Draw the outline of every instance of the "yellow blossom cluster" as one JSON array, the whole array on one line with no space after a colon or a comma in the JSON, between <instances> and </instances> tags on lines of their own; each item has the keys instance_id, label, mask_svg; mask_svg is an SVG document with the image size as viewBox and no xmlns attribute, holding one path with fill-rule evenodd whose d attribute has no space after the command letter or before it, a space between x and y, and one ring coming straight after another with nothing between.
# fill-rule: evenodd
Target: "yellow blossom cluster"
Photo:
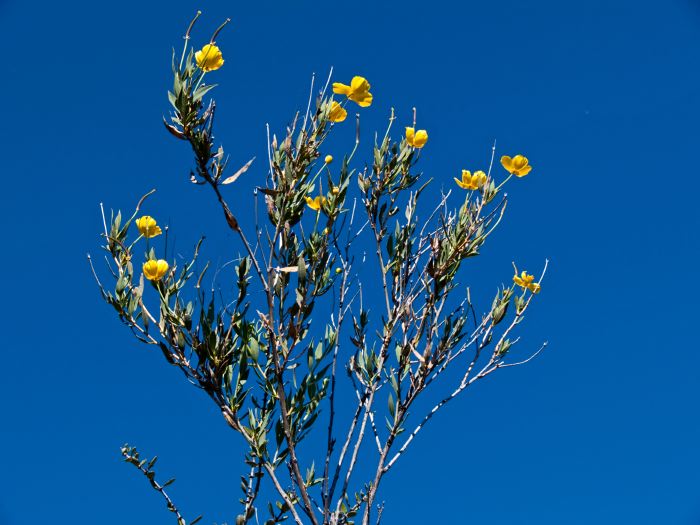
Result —
<instances>
[{"instance_id":1,"label":"yellow blossom cluster","mask_svg":"<svg viewBox=\"0 0 700 525\"><path fill-rule=\"evenodd\" d=\"M333 84L334 93L344 95L350 100L362 107L369 107L373 100L369 83L364 77L355 76L349 85L338 83ZM461 178L453 178L460 188L467 190L477 190L484 187L489 179L487 174L481 170L474 171L462 170ZM509 173L518 177L522 177L530 173L532 168L527 157L519 154L512 157L503 155L500 160L502 165ZM428 141L428 134L426 130L406 126L405 131L405 141L411 148L422 149ZM513 278L515 284L536 294L541 290L540 284L534 282L534 276L523 271L520 275L516 274ZM338 102L332 101L327 118L332 122L343 122L347 117L347 110ZM322 196L311 197L306 196L306 203L314 211L320 211L327 200ZM323 160L327 164L333 161L333 157L329 155ZM338 190L333 187L333 194Z\"/></svg>"},{"instance_id":2,"label":"yellow blossom cluster","mask_svg":"<svg viewBox=\"0 0 700 525\"><path fill-rule=\"evenodd\" d=\"M532 167L529 163L529 160L525 156L518 154L513 157L507 156L501 156L501 165L510 173L518 177L522 177L530 173ZM488 178L486 174L482 171L477 171L472 175L470 171L466 170L462 170L462 179L453 178L458 186L464 189L475 190L483 186L486 182Z\"/></svg>"},{"instance_id":3,"label":"yellow blossom cluster","mask_svg":"<svg viewBox=\"0 0 700 525\"><path fill-rule=\"evenodd\" d=\"M158 260L150 259L143 264L142 269L144 277L151 281L157 281L163 278L169 268L167 261L160 259ZM148 215L145 215L135 220L136 226L140 234L147 239L152 238L163 233L161 229L154 218Z\"/></svg>"},{"instance_id":4,"label":"yellow blossom cluster","mask_svg":"<svg viewBox=\"0 0 700 525\"><path fill-rule=\"evenodd\" d=\"M349 85L337 82L333 84L333 92L337 94L344 95L350 100L356 103L362 107L367 107L371 105L373 97L369 91L371 86L365 78L360 76L354 76ZM347 117L347 110L341 104L336 101L332 101L328 116L329 120L335 123L344 121Z\"/></svg>"}]
</instances>

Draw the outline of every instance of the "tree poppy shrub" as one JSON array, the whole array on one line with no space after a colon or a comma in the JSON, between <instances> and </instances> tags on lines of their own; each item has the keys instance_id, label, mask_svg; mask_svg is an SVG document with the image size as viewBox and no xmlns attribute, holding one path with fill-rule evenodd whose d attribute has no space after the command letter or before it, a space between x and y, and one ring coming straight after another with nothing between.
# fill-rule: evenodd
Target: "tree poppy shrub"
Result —
<instances>
[{"instance_id":1,"label":"tree poppy shrub","mask_svg":"<svg viewBox=\"0 0 700 525\"><path fill-rule=\"evenodd\" d=\"M435 413L475 382L500 369L526 363L544 349L512 361L514 332L541 286L533 276L516 268L512 284L500 286L487 311L478 316L468 294L458 288L459 272L465 260L476 255L505 215L506 199L501 190L512 175L526 176L532 168L522 155L500 159L509 176L500 182L493 172L493 153L488 171L463 171L453 190L462 204L456 209L449 209L450 190L428 209L428 219L419 222L417 210L424 188L415 167L428 141L428 131L407 125L400 140L392 140L393 110L385 134L375 141L371 166L352 168L359 141L359 119L354 147L335 169L332 156L320 153L328 136L347 119L348 105L366 109L373 101L369 82L361 77L322 88L303 116L297 114L279 142L274 135L268 142L269 164L266 180L256 190L265 196L266 223L247 236L225 199L223 190L250 167L252 160L230 176L224 149L215 145L213 131L215 103L205 98L214 86L203 81L224 64L223 52L214 42L221 28L196 53L188 44L198 13L188 28L181 56L173 58L174 89L168 94L173 113L165 125L170 134L190 144L195 159L191 182L211 189L243 253L235 269L236 284L230 304L201 291L208 263L200 273L194 270L202 240L184 265L166 255L159 243L162 230L153 217L139 215L147 194L126 221L119 212L104 221L104 248L107 252L109 288L93 268L101 293L139 340L156 348L217 404L227 424L242 437L247 450L237 525L252 522L272 525L290 518L297 524L342 524L379 522L383 506L378 497L380 482ZM165 500L180 525L188 524L157 479L153 468L155 460L142 459L135 447L123 446L124 459L138 468ZM355 243L371 243L376 261L376 275L355 271ZM420 415L411 411L420 396L431 396L433 383L457 379L446 398L433 394L432 409ZM378 289L381 300L370 308L361 290ZM356 481L358 464L372 465L368 479ZM312 431L326 446L309 448L307 438ZM137 250L146 243L145 259L140 260ZM270 501L260 506L260 494L269 495ZM359 192L359 199L347 197L353 191Z\"/></svg>"}]
</instances>

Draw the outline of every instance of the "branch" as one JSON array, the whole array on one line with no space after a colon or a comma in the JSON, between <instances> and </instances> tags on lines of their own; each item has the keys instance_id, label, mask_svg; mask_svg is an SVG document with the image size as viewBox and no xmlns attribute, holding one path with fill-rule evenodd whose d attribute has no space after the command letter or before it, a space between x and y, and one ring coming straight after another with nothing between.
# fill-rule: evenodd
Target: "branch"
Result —
<instances>
[{"instance_id":1,"label":"branch","mask_svg":"<svg viewBox=\"0 0 700 525\"><path fill-rule=\"evenodd\" d=\"M168 510L176 515L178 525L186 525L188 524L164 489L167 486L175 482L174 478L169 480L162 485L155 480L155 471L151 469L156 464L157 456L150 460L140 458L139 454L135 447L131 447L126 443L121 449L121 453L125 461L133 465L148 479L151 486L158 492L159 492L166 502ZM201 516L196 518L189 525L193 525L201 519Z\"/></svg>"},{"instance_id":2,"label":"branch","mask_svg":"<svg viewBox=\"0 0 700 525\"><path fill-rule=\"evenodd\" d=\"M278 492L282 497L289 508L292 514L297 525L304 525L304 524L295 508L294 504L287 493L282 487L280 483L275 474L275 471L270 464L266 462L264 466L269 475L272 480L274 485Z\"/></svg>"}]
</instances>

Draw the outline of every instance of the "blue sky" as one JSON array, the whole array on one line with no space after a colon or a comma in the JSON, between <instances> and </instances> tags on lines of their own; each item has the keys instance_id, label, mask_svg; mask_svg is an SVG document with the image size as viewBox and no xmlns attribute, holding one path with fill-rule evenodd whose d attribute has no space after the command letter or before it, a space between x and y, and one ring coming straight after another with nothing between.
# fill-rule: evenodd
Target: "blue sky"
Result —
<instances>
[{"instance_id":1,"label":"blue sky","mask_svg":"<svg viewBox=\"0 0 700 525\"><path fill-rule=\"evenodd\" d=\"M0 524L166 522L170 519L157 495L120 459L118 447L127 440L149 455L158 454L161 477L177 476L173 494L189 516L205 513L205 523L234 522L242 448L208 401L155 353L136 343L100 299L86 266L85 253L99 251L99 203L128 210L150 188L158 189L147 210L177 230L176 247L184 252L206 231L209 257L221 264L239 252L209 194L188 184L189 151L163 131L160 117L166 113L171 54L194 10L205 10L197 35L202 42L225 16L233 21L219 39L227 63L217 74L218 136L238 164L264 154L266 122L279 131L305 102L311 73L324 77L332 65L340 82L360 73L372 82L375 102L363 117L367 130L381 126L391 106L408 122L413 105L431 137L421 160L423 170L446 188L462 167L486 165L494 138L500 154L526 153L535 167L529 176L511 185L508 218L471 269L485 306L496 283L510 278L512 259L531 269L551 259L543 291L523 328L523 352L548 339L549 350L531 364L492 376L440 413L384 484L385 524L443 522L481 524L700 523L700 380L700 358L695 338L698 264L697 161L700 107L700 1L476 2L287 3L177 2L0 2L0 40L7 59L0 88L4 126L0 126L4 181L0 211L5 233L0 269L4 278L2 312L4 318L0 490ZM241 215L250 212L250 191L265 175L260 162L227 195ZM214 443L223 453L208 455Z\"/></svg>"}]
</instances>

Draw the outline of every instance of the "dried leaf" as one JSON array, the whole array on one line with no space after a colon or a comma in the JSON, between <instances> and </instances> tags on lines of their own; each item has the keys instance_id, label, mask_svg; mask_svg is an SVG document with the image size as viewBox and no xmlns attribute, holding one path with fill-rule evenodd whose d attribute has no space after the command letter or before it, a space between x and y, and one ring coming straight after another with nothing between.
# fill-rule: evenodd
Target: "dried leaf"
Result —
<instances>
[{"instance_id":1,"label":"dried leaf","mask_svg":"<svg viewBox=\"0 0 700 525\"><path fill-rule=\"evenodd\" d=\"M242 167L235 173L221 182L222 185L226 185L235 182L239 176L246 172L249 168L255 159L255 156Z\"/></svg>"},{"instance_id":2,"label":"dried leaf","mask_svg":"<svg viewBox=\"0 0 700 525\"><path fill-rule=\"evenodd\" d=\"M167 122L164 117L163 119L163 123L167 130L174 136L182 140L187 140L186 136L179 130L174 126L167 123Z\"/></svg>"}]
</instances>

